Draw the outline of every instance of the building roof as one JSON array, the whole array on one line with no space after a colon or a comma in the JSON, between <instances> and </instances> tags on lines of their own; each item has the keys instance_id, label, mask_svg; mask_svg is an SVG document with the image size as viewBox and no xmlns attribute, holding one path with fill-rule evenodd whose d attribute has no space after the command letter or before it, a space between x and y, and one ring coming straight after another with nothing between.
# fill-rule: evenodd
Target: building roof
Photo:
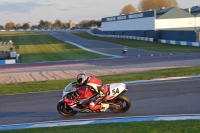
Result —
<instances>
[{"instance_id":1,"label":"building roof","mask_svg":"<svg viewBox=\"0 0 200 133\"><path fill-rule=\"evenodd\" d=\"M179 18L183 18L194 17L193 15L189 14L184 10L180 8L176 7L168 7L170 8L166 8L158 9L156 11L156 18L159 19L166 19Z\"/></svg>"},{"instance_id":2,"label":"building roof","mask_svg":"<svg viewBox=\"0 0 200 133\"><path fill-rule=\"evenodd\" d=\"M191 12L192 15L196 16L200 14L200 6L194 6L190 8ZM184 10L188 12L189 12L189 8L185 8L187 9L182 9Z\"/></svg>"},{"instance_id":3,"label":"building roof","mask_svg":"<svg viewBox=\"0 0 200 133\"><path fill-rule=\"evenodd\" d=\"M158 18L169 11L175 7L170 7L168 8L160 8L156 10L156 12L157 18Z\"/></svg>"},{"instance_id":4,"label":"building roof","mask_svg":"<svg viewBox=\"0 0 200 133\"><path fill-rule=\"evenodd\" d=\"M156 10L156 13L159 14L163 14L174 8L175 7L171 7L167 8L160 8Z\"/></svg>"}]
</instances>

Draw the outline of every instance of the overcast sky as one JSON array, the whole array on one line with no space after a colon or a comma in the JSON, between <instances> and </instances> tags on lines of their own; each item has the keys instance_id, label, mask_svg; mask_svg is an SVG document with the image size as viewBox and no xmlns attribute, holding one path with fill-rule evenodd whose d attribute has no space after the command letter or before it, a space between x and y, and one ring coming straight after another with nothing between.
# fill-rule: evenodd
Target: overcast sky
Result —
<instances>
[{"instance_id":1,"label":"overcast sky","mask_svg":"<svg viewBox=\"0 0 200 133\"><path fill-rule=\"evenodd\" d=\"M107 17L111 16L118 15L120 11L125 5L130 4L134 5L136 9L138 5L140 0L0 0L0 25L4 25L8 22L14 22L15 24L19 23L22 24L26 22L30 22L31 25L36 24L38 24L40 20L44 20L51 21L53 24L56 19L62 20L60 21L65 22L69 22L67 21L71 20L75 23L79 23L82 20L88 19L89 20L93 19L98 20L99 20L103 17ZM200 5L200 0L177 0L177 3L178 1L180 7L185 8Z\"/></svg>"}]
</instances>

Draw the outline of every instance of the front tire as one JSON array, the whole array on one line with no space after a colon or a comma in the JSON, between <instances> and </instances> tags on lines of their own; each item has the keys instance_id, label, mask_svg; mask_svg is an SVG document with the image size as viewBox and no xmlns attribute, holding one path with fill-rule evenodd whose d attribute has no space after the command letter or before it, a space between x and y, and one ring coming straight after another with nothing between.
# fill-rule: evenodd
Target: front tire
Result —
<instances>
[{"instance_id":1,"label":"front tire","mask_svg":"<svg viewBox=\"0 0 200 133\"><path fill-rule=\"evenodd\" d=\"M66 117L73 116L78 112L76 111L75 111L68 106L69 107L65 108L64 103L60 102L57 104L57 109L60 114Z\"/></svg>"},{"instance_id":2,"label":"front tire","mask_svg":"<svg viewBox=\"0 0 200 133\"><path fill-rule=\"evenodd\" d=\"M131 102L130 99L123 94L122 94L118 96L113 100L113 103L119 106L121 108L110 108L110 110L116 113L124 113L129 110L130 106L131 106Z\"/></svg>"}]
</instances>

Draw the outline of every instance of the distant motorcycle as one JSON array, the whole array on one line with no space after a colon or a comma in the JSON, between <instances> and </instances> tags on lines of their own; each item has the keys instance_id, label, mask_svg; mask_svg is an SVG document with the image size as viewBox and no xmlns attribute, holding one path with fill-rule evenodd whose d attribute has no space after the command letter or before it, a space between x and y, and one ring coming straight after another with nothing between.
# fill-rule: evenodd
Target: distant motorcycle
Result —
<instances>
[{"instance_id":1,"label":"distant motorcycle","mask_svg":"<svg viewBox=\"0 0 200 133\"><path fill-rule=\"evenodd\" d=\"M76 82L71 82L73 83L68 84L63 91L62 98L58 104L57 105L57 109L60 114L67 117L68 116L72 116L78 113L91 113L100 112L100 110L94 111L90 110L89 107L88 108L90 102L93 101L99 97L99 94L94 91L94 89L90 88L87 86L77 87L76 89ZM128 90L127 86L123 83L116 83L108 85L109 89L108 95L100 102L105 103L106 103L110 105L109 109L114 112L117 113L123 113L130 109L131 103L130 99L123 94L125 92Z\"/></svg>"}]
</instances>

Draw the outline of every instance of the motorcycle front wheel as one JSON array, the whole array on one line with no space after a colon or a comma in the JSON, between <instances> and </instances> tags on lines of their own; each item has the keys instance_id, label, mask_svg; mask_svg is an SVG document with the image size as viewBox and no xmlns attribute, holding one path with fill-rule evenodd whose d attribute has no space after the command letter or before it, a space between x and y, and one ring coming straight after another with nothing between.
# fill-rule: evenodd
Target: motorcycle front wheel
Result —
<instances>
[{"instance_id":1,"label":"motorcycle front wheel","mask_svg":"<svg viewBox=\"0 0 200 133\"><path fill-rule=\"evenodd\" d=\"M111 112L112 111L116 113L123 113L129 110L130 106L131 106L131 102L130 99L123 94L122 94L118 96L112 101L114 105L115 105L118 107L110 108Z\"/></svg>"},{"instance_id":2,"label":"motorcycle front wheel","mask_svg":"<svg viewBox=\"0 0 200 133\"><path fill-rule=\"evenodd\" d=\"M68 106L67 107L66 109L64 103L60 102L57 104L57 109L60 114L67 117L72 116L73 116L78 112L76 111L75 111Z\"/></svg>"}]
</instances>

